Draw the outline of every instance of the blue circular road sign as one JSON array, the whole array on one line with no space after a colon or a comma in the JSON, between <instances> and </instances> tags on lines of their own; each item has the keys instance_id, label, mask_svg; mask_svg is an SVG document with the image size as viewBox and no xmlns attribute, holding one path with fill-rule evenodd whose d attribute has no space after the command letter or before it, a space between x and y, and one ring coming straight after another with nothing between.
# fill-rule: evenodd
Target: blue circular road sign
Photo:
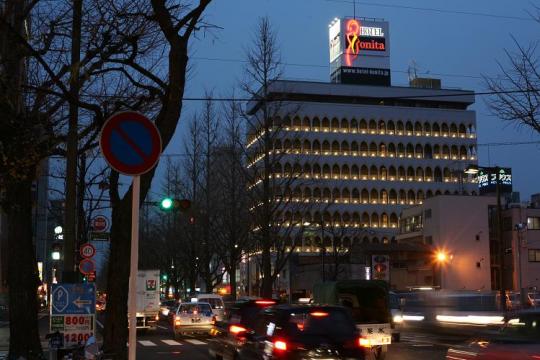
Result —
<instances>
[{"instance_id":1,"label":"blue circular road sign","mask_svg":"<svg viewBox=\"0 0 540 360\"><path fill-rule=\"evenodd\" d=\"M138 112L127 111L114 114L106 121L101 131L100 142L101 151L109 165L115 170L123 174L132 176L144 174L155 166L161 153L162 147L161 137L155 124L146 117Z\"/></svg>"}]
</instances>

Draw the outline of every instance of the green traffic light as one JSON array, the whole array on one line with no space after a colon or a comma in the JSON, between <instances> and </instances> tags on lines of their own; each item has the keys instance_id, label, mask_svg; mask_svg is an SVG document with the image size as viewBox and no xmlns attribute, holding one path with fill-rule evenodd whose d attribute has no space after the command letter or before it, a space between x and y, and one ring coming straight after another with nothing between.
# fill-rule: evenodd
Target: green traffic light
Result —
<instances>
[{"instance_id":1,"label":"green traffic light","mask_svg":"<svg viewBox=\"0 0 540 360\"><path fill-rule=\"evenodd\" d=\"M162 280L166 281L168 278L169 277L165 274L162 275Z\"/></svg>"},{"instance_id":2,"label":"green traffic light","mask_svg":"<svg viewBox=\"0 0 540 360\"><path fill-rule=\"evenodd\" d=\"M160 205L162 209L167 210L168 210L172 208L174 203L172 199L170 198L165 198L161 201Z\"/></svg>"}]
</instances>

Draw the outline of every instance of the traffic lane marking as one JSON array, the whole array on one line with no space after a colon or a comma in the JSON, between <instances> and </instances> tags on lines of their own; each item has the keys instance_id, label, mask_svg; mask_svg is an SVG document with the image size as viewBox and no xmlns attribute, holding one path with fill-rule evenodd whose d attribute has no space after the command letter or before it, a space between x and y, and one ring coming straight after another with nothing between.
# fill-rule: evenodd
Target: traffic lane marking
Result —
<instances>
[{"instance_id":1,"label":"traffic lane marking","mask_svg":"<svg viewBox=\"0 0 540 360\"><path fill-rule=\"evenodd\" d=\"M157 346L157 344L156 344L151 341L145 340L140 340L137 342L143 346Z\"/></svg>"},{"instance_id":2,"label":"traffic lane marking","mask_svg":"<svg viewBox=\"0 0 540 360\"><path fill-rule=\"evenodd\" d=\"M205 345L208 343L195 339L187 339L183 340L194 345Z\"/></svg>"},{"instance_id":3,"label":"traffic lane marking","mask_svg":"<svg viewBox=\"0 0 540 360\"><path fill-rule=\"evenodd\" d=\"M160 340L164 343L171 346L179 346L184 344L178 342L174 340Z\"/></svg>"},{"instance_id":4,"label":"traffic lane marking","mask_svg":"<svg viewBox=\"0 0 540 360\"><path fill-rule=\"evenodd\" d=\"M166 327L161 325L157 325L158 328L166 330L168 330L170 329Z\"/></svg>"}]
</instances>

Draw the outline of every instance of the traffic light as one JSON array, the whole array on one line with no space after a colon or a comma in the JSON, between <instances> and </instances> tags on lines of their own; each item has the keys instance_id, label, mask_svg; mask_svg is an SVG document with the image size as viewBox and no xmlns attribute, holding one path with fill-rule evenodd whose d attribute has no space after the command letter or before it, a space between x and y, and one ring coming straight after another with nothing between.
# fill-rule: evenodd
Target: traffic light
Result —
<instances>
[{"instance_id":1,"label":"traffic light","mask_svg":"<svg viewBox=\"0 0 540 360\"><path fill-rule=\"evenodd\" d=\"M174 210L186 211L187 210L191 207L191 201L187 199L175 199L169 197L163 198L159 204L161 209L165 211Z\"/></svg>"},{"instance_id":2,"label":"traffic light","mask_svg":"<svg viewBox=\"0 0 540 360\"><path fill-rule=\"evenodd\" d=\"M168 275L166 274L162 274L161 277L162 281L166 282L168 279Z\"/></svg>"}]
</instances>

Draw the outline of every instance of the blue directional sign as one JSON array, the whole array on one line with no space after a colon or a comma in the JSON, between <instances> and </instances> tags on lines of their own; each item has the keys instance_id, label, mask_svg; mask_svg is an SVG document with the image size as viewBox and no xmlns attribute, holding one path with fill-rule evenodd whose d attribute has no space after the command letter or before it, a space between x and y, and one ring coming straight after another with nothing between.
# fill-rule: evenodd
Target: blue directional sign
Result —
<instances>
[{"instance_id":1,"label":"blue directional sign","mask_svg":"<svg viewBox=\"0 0 540 360\"><path fill-rule=\"evenodd\" d=\"M51 315L82 315L95 314L96 302L96 292L94 284L79 284L61 283L61 284L52 284L51 303Z\"/></svg>"}]
</instances>

